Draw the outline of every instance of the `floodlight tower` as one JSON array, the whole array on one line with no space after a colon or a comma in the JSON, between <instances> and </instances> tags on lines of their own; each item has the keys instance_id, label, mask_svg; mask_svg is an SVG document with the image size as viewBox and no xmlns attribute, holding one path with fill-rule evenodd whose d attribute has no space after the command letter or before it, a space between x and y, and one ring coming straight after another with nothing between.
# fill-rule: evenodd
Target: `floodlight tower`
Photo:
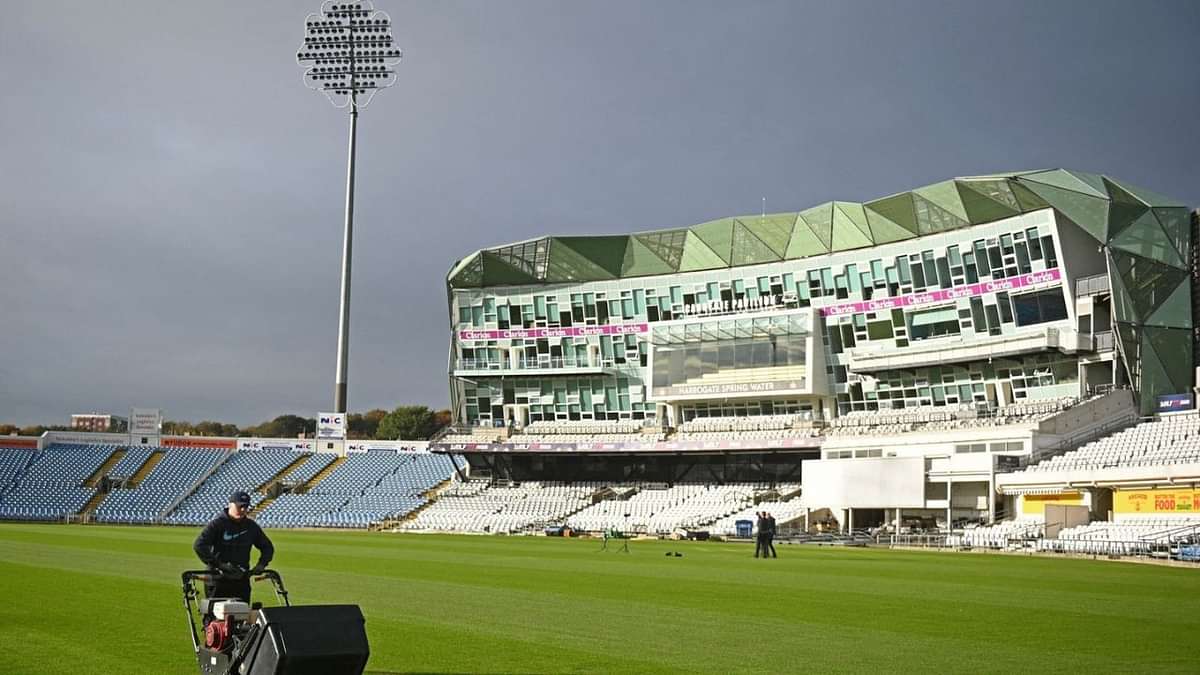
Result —
<instances>
[{"instance_id":1,"label":"floodlight tower","mask_svg":"<svg viewBox=\"0 0 1200 675\"><path fill-rule=\"evenodd\" d=\"M304 41L297 53L297 63L305 68L304 81L309 88L324 92L336 108L348 108L350 121L340 305L334 404L336 412L344 413L347 408L348 343L357 120L359 108L367 106L378 91L394 84L396 79L395 67L403 56L401 50L394 46L391 19L385 12L375 10L370 0L352 2L324 0L319 11L307 16Z\"/></svg>"}]
</instances>

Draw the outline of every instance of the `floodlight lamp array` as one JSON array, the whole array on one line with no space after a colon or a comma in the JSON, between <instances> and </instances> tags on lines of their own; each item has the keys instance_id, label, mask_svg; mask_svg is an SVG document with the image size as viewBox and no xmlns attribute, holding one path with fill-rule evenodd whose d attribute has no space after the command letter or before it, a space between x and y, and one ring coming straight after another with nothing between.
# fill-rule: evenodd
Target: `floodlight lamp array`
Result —
<instances>
[{"instance_id":1,"label":"floodlight lamp array","mask_svg":"<svg viewBox=\"0 0 1200 675\"><path fill-rule=\"evenodd\" d=\"M305 22L305 39L297 53L297 63L305 68L303 78L307 87L324 92L336 107L366 107L377 92L394 84L396 80L395 67L402 58L402 52L393 42L391 18L385 12L376 10L369 0L350 2L343 0L324 0L319 12L308 15Z\"/></svg>"}]
</instances>

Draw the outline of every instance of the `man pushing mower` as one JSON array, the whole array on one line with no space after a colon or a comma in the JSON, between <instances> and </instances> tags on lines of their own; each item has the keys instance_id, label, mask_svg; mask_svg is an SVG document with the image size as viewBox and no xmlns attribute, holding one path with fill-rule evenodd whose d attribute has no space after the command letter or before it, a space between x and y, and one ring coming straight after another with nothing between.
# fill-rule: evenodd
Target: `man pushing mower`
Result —
<instances>
[{"instance_id":1,"label":"man pushing mower","mask_svg":"<svg viewBox=\"0 0 1200 675\"><path fill-rule=\"evenodd\" d=\"M251 501L249 493L239 490L230 495L228 506L207 524L195 541L193 548L199 559L214 573L205 584L205 597L236 598L250 603L250 577L262 573L273 558L274 552L273 544L259 525L247 516ZM260 552L257 564L250 568L251 547L258 548Z\"/></svg>"},{"instance_id":2,"label":"man pushing mower","mask_svg":"<svg viewBox=\"0 0 1200 675\"><path fill-rule=\"evenodd\" d=\"M227 508L207 524L194 543L194 551L209 569L184 571L181 576L184 607L188 617L192 647L202 675L324 675L328 673L361 675L370 656L363 614L357 605L292 605L279 572L267 568L275 551L271 541L257 524L246 516L251 496L240 490L230 496ZM249 601L251 581L268 581L274 589L277 606L267 607ZM258 563L248 570L252 547L260 550ZM205 599L201 602L196 582L204 583ZM203 622L197 632L197 618Z\"/></svg>"}]
</instances>

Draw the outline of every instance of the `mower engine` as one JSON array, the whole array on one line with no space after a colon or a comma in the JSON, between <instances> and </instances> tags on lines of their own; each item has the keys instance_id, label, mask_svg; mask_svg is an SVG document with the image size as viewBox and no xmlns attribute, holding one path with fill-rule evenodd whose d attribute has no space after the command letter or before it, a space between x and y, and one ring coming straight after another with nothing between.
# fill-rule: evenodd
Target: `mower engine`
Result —
<instances>
[{"instance_id":1,"label":"mower engine","mask_svg":"<svg viewBox=\"0 0 1200 675\"><path fill-rule=\"evenodd\" d=\"M210 610L215 619L209 622L205 628L205 647L210 650L220 652L227 652L233 649L235 636L240 632L244 632L242 626L249 620L251 611L250 606L244 602L232 600L219 600L211 603Z\"/></svg>"}]
</instances>

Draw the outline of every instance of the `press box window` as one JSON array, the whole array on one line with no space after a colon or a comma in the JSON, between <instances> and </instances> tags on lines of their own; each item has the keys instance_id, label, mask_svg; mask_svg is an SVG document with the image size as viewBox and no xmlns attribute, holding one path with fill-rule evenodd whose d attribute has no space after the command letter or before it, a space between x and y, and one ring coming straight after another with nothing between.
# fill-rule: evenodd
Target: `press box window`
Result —
<instances>
[{"instance_id":1,"label":"press box window","mask_svg":"<svg viewBox=\"0 0 1200 675\"><path fill-rule=\"evenodd\" d=\"M957 310L953 307L945 308L913 313L907 317L908 332L911 340L916 340L960 334L958 315Z\"/></svg>"},{"instance_id":2,"label":"press box window","mask_svg":"<svg viewBox=\"0 0 1200 675\"><path fill-rule=\"evenodd\" d=\"M874 340L889 339L894 336L892 323L889 319L882 321L867 322L867 332L869 339Z\"/></svg>"},{"instance_id":3,"label":"press box window","mask_svg":"<svg viewBox=\"0 0 1200 675\"><path fill-rule=\"evenodd\" d=\"M1016 324L1020 326L1025 326L1067 319L1067 312L1062 291L1058 288L1044 291L1027 294L1011 296Z\"/></svg>"}]
</instances>

